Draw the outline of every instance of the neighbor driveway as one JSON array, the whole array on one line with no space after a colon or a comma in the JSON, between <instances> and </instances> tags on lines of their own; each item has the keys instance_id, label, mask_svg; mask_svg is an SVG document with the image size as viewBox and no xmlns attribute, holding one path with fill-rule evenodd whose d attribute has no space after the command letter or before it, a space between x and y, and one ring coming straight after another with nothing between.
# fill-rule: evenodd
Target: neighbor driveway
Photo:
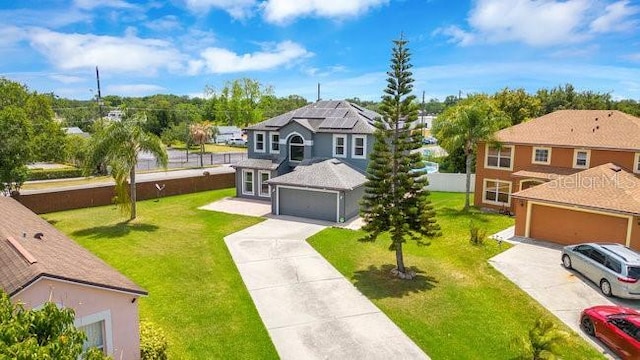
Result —
<instances>
[{"instance_id":1,"label":"neighbor driveway","mask_svg":"<svg viewBox=\"0 0 640 360\"><path fill-rule=\"evenodd\" d=\"M565 269L561 263L561 246L554 244L539 242L528 239L516 239L515 245L511 248L490 259L490 264L521 288L577 333L599 349L611 355L599 341L595 341L580 329L579 324L580 314L582 310L591 306L617 304L636 308L640 308L635 301L604 297L596 286L574 271Z\"/></svg>"},{"instance_id":2,"label":"neighbor driveway","mask_svg":"<svg viewBox=\"0 0 640 360\"><path fill-rule=\"evenodd\" d=\"M323 224L277 219L267 220L226 237L225 241L263 322L271 337L279 356L284 359L428 359L427 355L419 348L384 314L304 240L325 228Z\"/></svg>"}]
</instances>

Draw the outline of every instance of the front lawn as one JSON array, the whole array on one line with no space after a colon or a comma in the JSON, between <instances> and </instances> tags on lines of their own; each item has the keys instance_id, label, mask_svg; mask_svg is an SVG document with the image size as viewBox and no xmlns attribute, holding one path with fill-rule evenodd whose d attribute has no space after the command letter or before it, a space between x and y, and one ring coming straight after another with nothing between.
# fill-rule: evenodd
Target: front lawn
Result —
<instances>
[{"instance_id":1,"label":"front lawn","mask_svg":"<svg viewBox=\"0 0 640 360\"><path fill-rule=\"evenodd\" d=\"M388 250L390 241L383 237L375 243L357 242L365 233L335 228L326 229L309 239L310 244L383 311L433 359L513 359L519 354L509 347L514 335L525 335L539 317L551 319L569 331L562 323L492 267L486 260L508 248L507 244L498 245L495 241L488 240L480 247L469 245L469 223L472 221L491 234L512 225L514 219L501 215L476 212L462 213L464 194L432 193L432 199L437 209L438 221L443 230L443 236L432 240L431 245L421 247L409 242L404 248L405 263L420 275L412 281L393 279L388 272L395 266L395 253ZM562 354L564 359L593 359L604 358L597 351L573 333Z\"/></svg>"},{"instance_id":2,"label":"front lawn","mask_svg":"<svg viewBox=\"0 0 640 360\"><path fill-rule=\"evenodd\" d=\"M257 223L262 219L200 210L196 208L234 193L233 189L162 198L159 202L143 201L138 203L138 218L130 223L123 222L126 218L112 206L91 208L48 214L44 218L147 290L150 296L140 299L140 319L152 321L164 330L170 342L169 354L171 359L204 359L227 358L268 359L278 358L275 349L223 241L224 236Z\"/></svg>"}]
</instances>

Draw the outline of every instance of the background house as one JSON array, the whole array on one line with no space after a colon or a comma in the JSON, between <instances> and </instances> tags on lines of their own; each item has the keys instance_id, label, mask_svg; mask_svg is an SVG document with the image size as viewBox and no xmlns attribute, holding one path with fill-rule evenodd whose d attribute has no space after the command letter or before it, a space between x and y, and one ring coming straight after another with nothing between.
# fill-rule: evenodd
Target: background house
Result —
<instances>
[{"instance_id":1,"label":"background house","mask_svg":"<svg viewBox=\"0 0 640 360\"><path fill-rule=\"evenodd\" d=\"M238 197L258 199L271 202L273 214L292 215L337 222L342 222L358 214L358 202L364 193L365 173L373 142L373 121L379 114L345 101L319 101L265 121L247 128L248 144L248 159L236 164L236 192Z\"/></svg>"},{"instance_id":2,"label":"background house","mask_svg":"<svg viewBox=\"0 0 640 360\"><path fill-rule=\"evenodd\" d=\"M215 143L225 143L231 139L238 139L244 137L241 129L235 126L216 126L218 131L214 139Z\"/></svg>"},{"instance_id":3,"label":"background house","mask_svg":"<svg viewBox=\"0 0 640 360\"><path fill-rule=\"evenodd\" d=\"M590 241L602 241L617 242L640 249L639 229L640 195L636 182L640 169L640 119L618 111L604 110L561 110L497 132L495 136L501 147L495 147L485 143L479 144L476 177L475 206L504 210L516 214L516 235L529 237L566 244Z\"/></svg>"},{"instance_id":4,"label":"background house","mask_svg":"<svg viewBox=\"0 0 640 360\"><path fill-rule=\"evenodd\" d=\"M12 301L23 303L26 308L38 308L48 301L55 302L58 306L72 308L75 312L75 325L86 333L88 337L87 346L96 346L115 359L140 359L139 336L138 297L148 294L145 290L80 246L12 198L0 196L0 253L0 287L11 296Z\"/></svg>"}]
</instances>

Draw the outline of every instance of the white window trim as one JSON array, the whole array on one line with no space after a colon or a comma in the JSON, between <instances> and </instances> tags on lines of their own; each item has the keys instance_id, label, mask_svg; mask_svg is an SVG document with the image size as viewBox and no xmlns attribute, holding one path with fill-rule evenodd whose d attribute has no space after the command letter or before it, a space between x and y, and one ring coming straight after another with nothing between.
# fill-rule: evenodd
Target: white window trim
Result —
<instances>
[{"instance_id":1,"label":"white window trim","mask_svg":"<svg viewBox=\"0 0 640 360\"><path fill-rule=\"evenodd\" d=\"M347 156L347 135L341 134L335 134L333 135L332 148L332 156L336 158L346 158ZM336 153L337 141L338 137L344 140L343 145L343 153L344 154L340 155Z\"/></svg>"},{"instance_id":2,"label":"white window trim","mask_svg":"<svg viewBox=\"0 0 640 360\"><path fill-rule=\"evenodd\" d=\"M500 206L510 207L511 205L512 185L514 184L510 181L507 181L499 179L483 179L482 199L483 203L488 204ZM489 200L486 198L487 186L487 182L490 182L488 181L499 183L508 183L509 187L509 192L508 199L507 203L505 203L497 201Z\"/></svg>"},{"instance_id":3,"label":"white window trim","mask_svg":"<svg viewBox=\"0 0 640 360\"><path fill-rule=\"evenodd\" d=\"M280 152L279 147L280 149L280 141L279 132L270 132L269 135L269 152L273 154L279 154ZM273 144L276 143L278 144L278 150L274 150L273 148ZM273 141L273 136L276 135L278 136L278 141L276 142Z\"/></svg>"},{"instance_id":4,"label":"white window trim","mask_svg":"<svg viewBox=\"0 0 640 360\"><path fill-rule=\"evenodd\" d=\"M254 152L259 153L264 153L266 152L267 142L266 133L263 131L257 131L255 132L254 133L254 140L253 142ZM257 144L258 144L257 138L259 134L261 134L263 139L262 143L263 145L262 151L257 148Z\"/></svg>"},{"instance_id":5,"label":"white window trim","mask_svg":"<svg viewBox=\"0 0 640 360\"><path fill-rule=\"evenodd\" d=\"M267 192L268 193L263 193L262 190L262 182L263 184L262 178L262 174L267 174L270 178L266 180L270 180L271 176L271 175L270 171L259 170L258 173L259 184L258 189L258 195L261 197L270 197L271 188L269 184L269 186Z\"/></svg>"},{"instance_id":6,"label":"white window trim","mask_svg":"<svg viewBox=\"0 0 640 360\"><path fill-rule=\"evenodd\" d=\"M536 164L549 165L551 164L552 148L548 147L533 147L532 150L532 161L531 159L532 164ZM536 150L547 150L548 154L546 162L540 161L536 161L535 157L536 153Z\"/></svg>"},{"instance_id":7,"label":"white window trim","mask_svg":"<svg viewBox=\"0 0 640 360\"><path fill-rule=\"evenodd\" d=\"M243 195L254 195L255 193L254 189L255 187L255 181L254 174L252 169L243 169L242 172L242 179L241 190ZM247 179L246 176L247 173L252 173L251 189L252 187L251 192L247 192L245 189L245 184Z\"/></svg>"},{"instance_id":8,"label":"white window trim","mask_svg":"<svg viewBox=\"0 0 640 360\"><path fill-rule=\"evenodd\" d=\"M286 150L288 151L287 157L289 162L296 163L298 163L302 161L300 160L293 160L291 157L292 150L291 152L292 143L291 141L294 136L298 136L303 140L303 144L296 144L293 146L302 146L303 148L303 161L304 159L304 149L307 145L308 146L307 142L302 135L296 132L292 132L292 133L288 135L285 141ZM313 145L313 142L311 142L311 145Z\"/></svg>"},{"instance_id":9,"label":"white window trim","mask_svg":"<svg viewBox=\"0 0 640 360\"><path fill-rule=\"evenodd\" d=\"M509 148L511 149L510 156L510 165L507 169L507 167L491 166L488 165L489 149L490 147L488 143L486 143L485 146L484 167L490 169L502 170L507 171L511 171L513 170L514 158L515 153L513 145L502 145L501 148ZM499 165L499 160L498 163Z\"/></svg>"},{"instance_id":10,"label":"white window trim","mask_svg":"<svg viewBox=\"0 0 640 360\"><path fill-rule=\"evenodd\" d=\"M352 135L352 140L351 138L352 144L352 150L351 157L354 159L365 159L367 154L367 139L366 135ZM356 139L363 139L363 155L356 155Z\"/></svg>"},{"instance_id":11,"label":"white window trim","mask_svg":"<svg viewBox=\"0 0 640 360\"><path fill-rule=\"evenodd\" d=\"M572 167L578 169L588 169L590 166L590 158L591 150L587 149L574 149L574 151ZM577 158L578 152L586 152L587 155L586 160L586 164L585 166L581 166L577 165Z\"/></svg>"},{"instance_id":12,"label":"white window trim","mask_svg":"<svg viewBox=\"0 0 640 360\"><path fill-rule=\"evenodd\" d=\"M75 319L74 326L77 328L81 326L89 325L100 321L104 321L104 339L105 343L104 346L104 350L107 355L113 355L113 338L112 329L111 314L109 309L103 311Z\"/></svg>"},{"instance_id":13,"label":"white window trim","mask_svg":"<svg viewBox=\"0 0 640 360\"><path fill-rule=\"evenodd\" d=\"M640 153L636 153L634 158L633 171L633 172L637 174L640 173L640 168L639 170L640 164Z\"/></svg>"}]
</instances>

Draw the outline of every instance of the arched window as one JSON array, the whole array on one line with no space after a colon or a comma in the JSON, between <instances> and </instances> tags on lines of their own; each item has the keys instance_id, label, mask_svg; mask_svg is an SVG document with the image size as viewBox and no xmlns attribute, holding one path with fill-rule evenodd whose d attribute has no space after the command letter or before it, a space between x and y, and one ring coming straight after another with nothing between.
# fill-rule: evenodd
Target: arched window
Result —
<instances>
[{"instance_id":1,"label":"arched window","mask_svg":"<svg viewBox=\"0 0 640 360\"><path fill-rule=\"evenodd\" d=\"M295 135L290 139L289 146L289 157L290 161L302 161L304 157L304 141L301 136Z\"/></svg>"}]
</instances>

